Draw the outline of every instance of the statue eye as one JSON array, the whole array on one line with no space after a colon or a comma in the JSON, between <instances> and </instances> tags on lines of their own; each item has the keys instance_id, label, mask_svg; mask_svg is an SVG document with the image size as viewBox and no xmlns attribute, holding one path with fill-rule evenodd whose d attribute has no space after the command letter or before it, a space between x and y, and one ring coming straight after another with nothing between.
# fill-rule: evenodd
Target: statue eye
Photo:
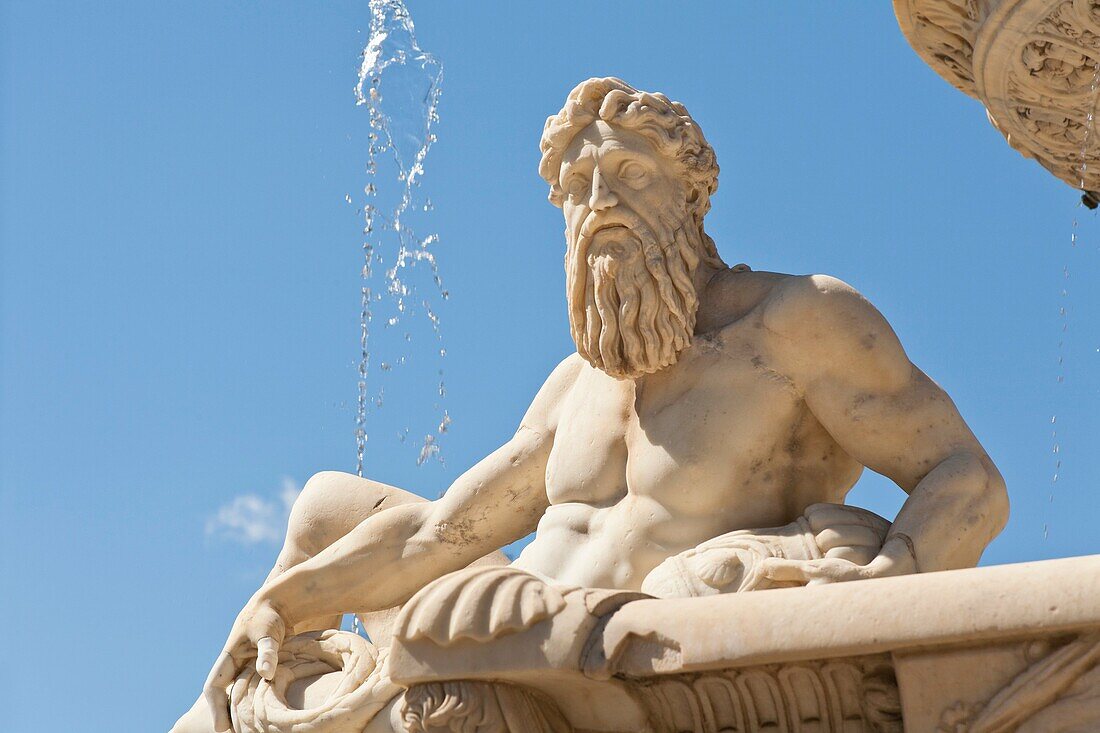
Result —
<instances>
[{"instance_id":1,"label":"statue eye","mask_svg":"<svg viewBox=\"0 0 1100 733\"><path fill-rule=\"evenodd\" d=\"M586 176L578 174L570 177L566 184L565 190L568 195L575 196L584 196L590 191L591 185Z\"/></svg>"},{"instance_id":2,"label":"statue eye","mask_svg":"<svg viewBox=\"0 0 1100 733\"><path fill-rule=\"evenodd\" d=\"M646 167L635 161L626 161L620 167L618 173L618 177L622 180L628 183L637 184L644 181L647 175Z\"/></svg>"}]
</instances>

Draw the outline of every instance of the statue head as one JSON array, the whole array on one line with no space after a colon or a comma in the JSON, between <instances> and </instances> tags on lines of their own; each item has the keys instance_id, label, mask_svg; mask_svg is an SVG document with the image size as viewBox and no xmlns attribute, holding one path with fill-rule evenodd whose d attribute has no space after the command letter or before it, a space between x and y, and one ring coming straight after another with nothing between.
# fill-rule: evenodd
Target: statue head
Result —
<instances>
[{"instance_id":1,"label":"statue head","mask_svg":"<svg viewBox=\"0 0 1100 733\"><path fill-rule=\"evenodd\" d=\"M550 184L550 201L563 209L566 225L566 267L570 328L580 356L616 378L635 378L670 366L691 342L698 305L695 276L701 263L716 269L725 267L702 224L717 186L718 169L714 152L684 106L658 93L641 92L615 78L592 78L572 89L561 112L547 119L541 141L540 175Z\"/></svg>"}]
</instances>

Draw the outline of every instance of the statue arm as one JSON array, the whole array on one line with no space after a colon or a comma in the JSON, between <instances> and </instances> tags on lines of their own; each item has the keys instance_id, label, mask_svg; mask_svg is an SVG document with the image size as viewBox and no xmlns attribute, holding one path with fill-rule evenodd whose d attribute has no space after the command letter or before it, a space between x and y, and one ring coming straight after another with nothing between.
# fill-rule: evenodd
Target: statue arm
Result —
<instances>
[{"instance_id":1,"label":"statue arm","mask_svg":"<svg viewBox=\"0 0 1100 733\"><path fill-rule=\"evenodd\" d=\"M577 370L577 360L567 359L558 366L540 389L512 439L457 478L440 499L432 502L394 507L366 519L350 533L313 558L286 571L261 590L291 624L319 616L338 613L375 611L401 604L422 586L532 532L548 506L544 475L555 432L559 402L571 386Z\"/></svg>"},{"instance_id":2,"label":"statue arm","mask_svg":"<svg viewBox=\"0 0 1100 733\"><path fill-rule=\"evenodd\" d=\"M1007 493L1002 477L945 392L911 362L891 328L882 315L855 290L832 277L812 276L791 279L765 311L765 324L775 335L777 354L811 411L845 451L865 466L892 479L909 495L888 533L880 554L863 570L845 566L842 561L821 561L816 578L824 580L942 570L976 565L985 547L1002 529L1008 517Z\"/></svg>"},{"instance_id":3,"label":"statue arm","mask_svg":"<svg viewBox=\"0 0 1100 733\"><path fill-rule=\"evenodd\" d=\"M208 677L204 693L211 708L218 732L229 728L225 690L246 660L256 655L256 669L265 679L273 679L283 638L296 624L320 616L385 609L403 603L425 584L531 532L547 507L545 473L555 430L559 403L571 386L580 362L572 357L562 362L543 385L513 438L459 477L441 498L431 503L402 505L374 514L319 554L273 578L258 591L239 614L222 653Z\"/></svg>"},{"instance_id":4,"label":"statue arm","mask_svg":"<svg viewBox=\"0 0 1100 733\"><path fill-rule=\"evenodd\" d=\"M460 476L440 499L429 503L398 506L374 515L313 558L275 577L262 591L290 626L315 617L348 612L367 612L398 606L424 585L442 575L465 566L489 552L525 536L533 530L547 505L544 482L545 464L552 442L548 431L523 423L514 436L505 444Z\"/></svg>"}]
</instances>

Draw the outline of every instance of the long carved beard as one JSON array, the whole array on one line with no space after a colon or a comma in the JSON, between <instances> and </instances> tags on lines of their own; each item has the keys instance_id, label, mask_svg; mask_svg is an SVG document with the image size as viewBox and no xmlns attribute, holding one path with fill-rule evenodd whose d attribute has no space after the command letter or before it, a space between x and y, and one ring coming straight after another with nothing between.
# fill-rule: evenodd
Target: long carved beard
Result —
<instances>
[{"instance_id":1,"label":"long carved beard","mask_svg":"<svg viewBox=\"0 0 1100 733\"><path fill-rule=\"evenodd\" d=\"M659 212L643 218L620 205L611 212L590 215L575 235L567 231L568 245L566 264L570 328L579 354L594 366L619 379L634 378L664 369L676 362L681 352L690 345L698 303L693 277L700 260L702 232L690 216L686 223L674 224L671 212ZM626 229L601 229L611 221Z\"/></svg>"}]
</instances>

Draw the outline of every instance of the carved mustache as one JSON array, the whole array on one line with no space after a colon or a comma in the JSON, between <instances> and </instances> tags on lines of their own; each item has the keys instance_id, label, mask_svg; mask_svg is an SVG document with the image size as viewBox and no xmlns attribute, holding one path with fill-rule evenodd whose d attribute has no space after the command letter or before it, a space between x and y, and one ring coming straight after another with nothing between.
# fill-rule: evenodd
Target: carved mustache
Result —
<instances>
[{"instance_id":1,"label":"carved mustache","mask_svg":"<svg viewBox=\"0 0 1100 733\"><path fill-rule=\"evenodd\" d=\"M648 224L634 212L622 206L618 206L608 211L592 212L585 218L578 233L579 238L589 239L601 230L614 227L624 227L632 231L641 231L649 228Z\"/></svg>"},{"instance_id":2,"label":"carved mustache","mask_svg":"<svg viewBox=\"0 0 1100 733\"><path fill-rule=\"evenodd\" d=\"M679 230L687 223L687 215L678 216L674 209L665 209L659 212L654 212L649 216L644 216L625 205L620 204L608 210L591 212L586 216L577 233L577 240L588 240L602 229L620 226L642 235L651 234L661 241L669 241L673 232Z\"/></svg>"}]
</instances>

